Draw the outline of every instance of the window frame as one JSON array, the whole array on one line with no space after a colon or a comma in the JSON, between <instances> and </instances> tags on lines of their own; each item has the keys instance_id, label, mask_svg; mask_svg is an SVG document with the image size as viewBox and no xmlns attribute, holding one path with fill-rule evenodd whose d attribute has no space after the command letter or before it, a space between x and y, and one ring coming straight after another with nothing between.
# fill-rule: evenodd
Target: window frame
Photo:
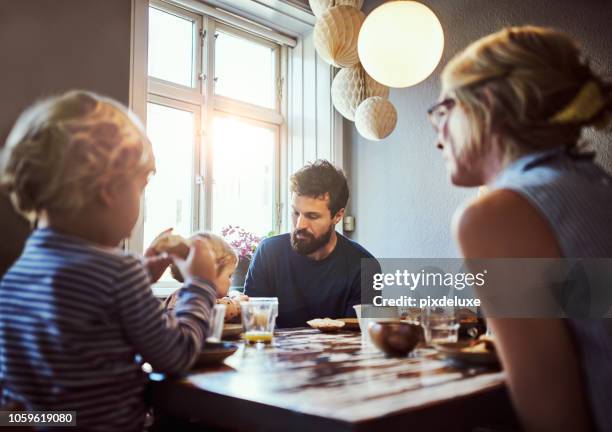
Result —
<instances>
[{"instance_id":1,"label":"window frame","mask_svg":"<svg viewBox=\"0 0 612 432\"><path fill-rule=\"evenodd\" d=\"M199 91L202 81L198 76L198 71L201 67L203 59L201 50L198 47L198 40L202 26L202 17L197 14L177 6L172 3L159 0L149 0L148 8L154 8L164 12L192 22L195 26L192 42L193 46L192 51L192 86L186 86L182 84L156 77L152 77L147 73L147 81L152 79L156 82L167 85L173 88L177 87L182 88L188 91ZM148 35L149 25L146 30Z\"/></svg>"},{"instance_id":2,"label":"window frame","mask_svg":"<svg viewBox=\"0 0 612 432\"><path fill-rule=\"evenodd\" d=\"M283 43L252 32L248 25L239 29L234 21L239 18L232 15L232 22L226 22L218 17L185 6L183 1L143 0L132 0L140 4L140 11L132 10L138 22L132 25L139 28L147 34L145 46L148 54L148 16L150 7L190 20L195 26L193 76L196 83L191 87L148 75L146 56L136 64L132 61L132 77L131 91L138 88L135 84L137 69L145 73L145 101L139 112L146 119L147 104L150 102L193 112L199 126L195 130L194 144L195 148L193 173L194 185L192 206L193 214L191 225L193 230L210 230L212 226L213 186L212 131L214 116L234 116L240 120L270 128L275 133L274 182L273 205L275 209L271 223L274 230L280 232L287 226L283 216L282 191L286 190L285 180L281 174L286 171L287 137L286 111L287 85L285 77L287 73L287 48ZM274 63L275 79L275 108L268 108L214 94L214 62L215 40L214 36L216 29L275 49ZM127 249L140 255L148 245L143 245L144 223L144 193L140 217L127 244ZM279 34L281 42L283 37Z\"/></svg>"}]
</instances>

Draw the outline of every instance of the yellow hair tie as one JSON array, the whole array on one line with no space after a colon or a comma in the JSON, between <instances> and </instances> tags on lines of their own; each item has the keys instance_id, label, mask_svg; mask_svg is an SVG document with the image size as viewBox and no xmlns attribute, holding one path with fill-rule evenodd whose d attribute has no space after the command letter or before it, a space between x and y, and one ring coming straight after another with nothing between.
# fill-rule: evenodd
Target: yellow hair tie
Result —
<instances>
[{"instance_id":1,"label":"yellow hair tie","mask_svg":"<svg viewBox=\"0 0 612 432\"><path fill-rule=\"evenodd\" d=\"M550 119L550 123L577 123L588 120L595 116L606 104L599 85L594 81L589 81L582 87L580 91L568 105L562 110L556 114Z\"/></svg>"}]
</instances>

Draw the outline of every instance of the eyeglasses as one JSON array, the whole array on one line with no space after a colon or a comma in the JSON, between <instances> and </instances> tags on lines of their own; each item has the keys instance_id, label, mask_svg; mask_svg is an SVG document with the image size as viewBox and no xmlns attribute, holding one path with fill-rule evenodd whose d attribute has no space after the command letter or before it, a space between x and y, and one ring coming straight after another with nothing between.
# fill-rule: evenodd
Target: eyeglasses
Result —
<instances>
[{"instance_id":1,"label":"eyeglasses","mask_svg":"<svg viewBox=\"0 0 612 432\"><path fill-rule=\"evenodd\" d=\"M456 104L456 100L452 98L447 98L437 103L427 110L428 116L435 130L439 130L442 125L443 121L447 118L451 110Z\"/></svg>"}]
</instances>

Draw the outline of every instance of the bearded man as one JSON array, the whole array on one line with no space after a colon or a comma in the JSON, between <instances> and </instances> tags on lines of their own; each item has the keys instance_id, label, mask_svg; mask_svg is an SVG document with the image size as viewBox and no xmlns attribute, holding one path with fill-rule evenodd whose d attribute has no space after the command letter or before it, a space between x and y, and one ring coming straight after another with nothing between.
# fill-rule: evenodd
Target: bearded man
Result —
<instances>
[{"instance_id":1,"label":"bearded man","mask_svg":"<svg viewBox=\"0 0 612 432\"><path fill-rule=\"evenodd\" d=\"M325 318L355 317L354 304L369 303L371 298L362 298L362 271L364 272L363 285L364 297L372 293L372 273L380 272L380 266L366 249L335 231L335 225L342 220L349 195L348 185L344 174L327 161L319 160L302 168L291 177L292 209L292 232L265 239L259 246L250 265L245 284L245 293L252 297L278 297L279 303L278 327L294 327L305 326L308 319Z\"/></svg>"}]
</instances>

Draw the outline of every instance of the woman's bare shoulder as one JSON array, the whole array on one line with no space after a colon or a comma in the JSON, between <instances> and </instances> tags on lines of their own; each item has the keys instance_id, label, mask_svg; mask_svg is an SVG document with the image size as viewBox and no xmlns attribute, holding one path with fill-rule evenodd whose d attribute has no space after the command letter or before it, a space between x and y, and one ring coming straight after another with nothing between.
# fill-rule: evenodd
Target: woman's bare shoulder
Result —
<instances>
[{"instance_id":1,"label":"woman's bare shoulder","mask_svg":"<svg viewBox=\"0 0 612 432\"><path fill-rule=\"evenodd\" d=\"M542 257L561 257L561 252L553 230L545 218L534 205L519 193L508 189L501 189L492 191L457 210L453 222L453 231L454 237L464 257L473 258L509 258Z\"/></svg>"}]
</instances>

